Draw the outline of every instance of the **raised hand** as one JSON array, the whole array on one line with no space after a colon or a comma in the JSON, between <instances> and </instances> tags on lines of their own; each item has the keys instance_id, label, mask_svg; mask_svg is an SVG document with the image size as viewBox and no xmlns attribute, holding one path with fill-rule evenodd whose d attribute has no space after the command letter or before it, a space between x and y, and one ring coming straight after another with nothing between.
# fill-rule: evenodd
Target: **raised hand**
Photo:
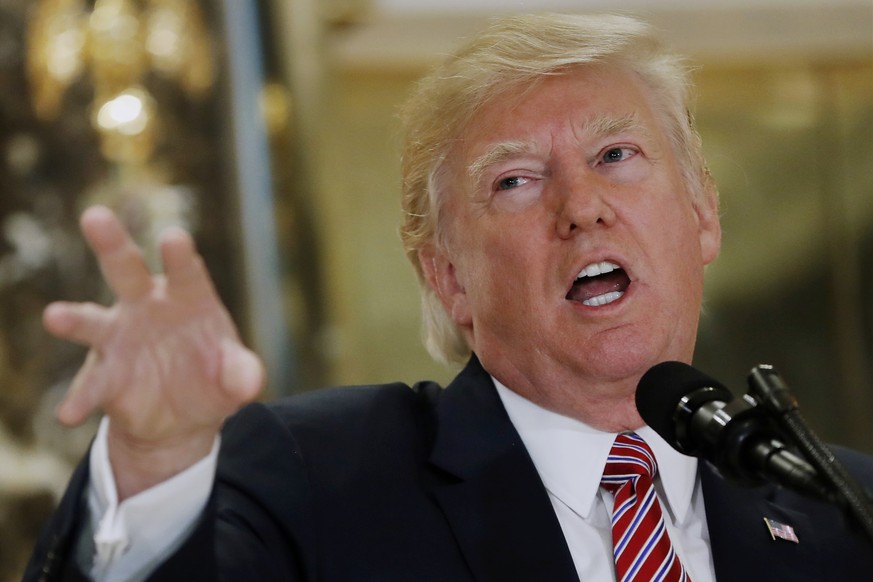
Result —
<instances>
[{"instance_id":1,"label":"raised hand","mask_svg":"<svg viewBox=\"0 0 873 582\"><path fill-rule=\"evenodd\" d=\"M160 244L164 275L150 274L142 253L115 215L105 207L96 206L87 210L81 217L81 228L98 261L105 278L116 297L116 303L109 308L90 303L53 303L44 310L44 325L52 334L90 347L88 355L56 413L60 421L73 426L100 409L109 417L109 451L120 499L126 498L183 470L207 454L224 418L244 403L256 398L265 380L261 361L241 344L235 326L216 293L209 276L189 234L181 229L170 229L162 235Z\"/></svg>"}]
</instances>

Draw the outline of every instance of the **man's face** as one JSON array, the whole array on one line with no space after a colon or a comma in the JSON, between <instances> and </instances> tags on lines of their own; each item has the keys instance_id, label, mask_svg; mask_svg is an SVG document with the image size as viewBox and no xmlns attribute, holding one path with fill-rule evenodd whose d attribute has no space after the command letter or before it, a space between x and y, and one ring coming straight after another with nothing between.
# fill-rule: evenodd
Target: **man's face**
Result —
<instances>
[{"instance_id":1,"label":"man's face","mask_svg":"<svg viewBox=\"0 0 873 582\"><path fill-rule=\"evenodd\" d=\"M495 100L478 112L449 157L451 173L444 197L448 251L424 251L421 258L430 279L455 322L464 328L471 346L489 372L512 389L549 408L577 416L581 396L603 399L632 396L639 377L651 366L667 359L691 360L702 296L703 267L718 255L720 236L715 195L694 203L682 180L679 166L641 81L629 73L582 70L545 80L532 91Z\"/></svg>"}]
</instances>

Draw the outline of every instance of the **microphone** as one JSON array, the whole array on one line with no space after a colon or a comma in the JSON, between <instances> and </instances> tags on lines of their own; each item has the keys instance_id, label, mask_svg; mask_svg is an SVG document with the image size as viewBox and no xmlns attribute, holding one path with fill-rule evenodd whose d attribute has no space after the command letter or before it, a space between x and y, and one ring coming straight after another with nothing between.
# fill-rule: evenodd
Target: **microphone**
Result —
<instances>
[{"instance_id":1,"label":"microphone","mask_svg":"<svg viewBox=\"0 0 873 582\"><path fill-rule=\"evenodd\" d=\"M664 362L653 367L642 376L636 392L636 405L643 420L672 446L683 454L700 457L712 463L723 476L742 485L752 486L773 482L811 496L830 501L835 497L821 480L815 468L793 452L782 442L780 433L754 398L748 395L738 399L721 383L689 365L679 362Z\"/></svg>"}]
</instances>

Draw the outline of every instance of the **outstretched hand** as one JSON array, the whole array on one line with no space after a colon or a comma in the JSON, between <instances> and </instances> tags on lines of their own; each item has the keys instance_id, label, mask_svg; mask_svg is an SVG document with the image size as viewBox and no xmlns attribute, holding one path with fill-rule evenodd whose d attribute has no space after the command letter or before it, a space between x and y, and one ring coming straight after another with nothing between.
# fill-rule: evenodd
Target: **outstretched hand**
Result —
<instances>
[{"instance_id":1,"label":"outstretched hand","mask_svg":"<svg viewBox=\"0 0 873 582\"><path fill-rule=\"evenodd\" d=\"M90 347L88 355L56 413L60 421L71 426L83 422L90 414L102 410L109 418L109 449L120 500L171 477L206 455L225 417L258 395L264 382L263 366L258 357L242 345L232 320L219 299L190 235L182 229L166 230L159 241L164 274L152 275L141 252L116 216L106 207L95 206L86 210L81 219L82 232L96 256L108 284L117 298L111 308L89 303L56 302L45 308L44 327L54 335Z\"/></svg>"}]
</instances>

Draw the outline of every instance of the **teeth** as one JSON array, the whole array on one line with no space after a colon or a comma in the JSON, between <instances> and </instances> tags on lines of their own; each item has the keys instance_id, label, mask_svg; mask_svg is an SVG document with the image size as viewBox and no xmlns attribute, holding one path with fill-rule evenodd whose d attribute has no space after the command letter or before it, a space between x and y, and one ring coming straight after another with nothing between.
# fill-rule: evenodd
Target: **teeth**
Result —
<instances>
[{"instance_id":1,"label":"teeth","mask_svg":"<svg viewBox=\"0 0 873 582\"><path fill-rule=\"evenodd\" d=\"M577 279L585 277L593 277L611 272L620 268L620 266L611 262L604 261L600 262L594 263L588 265L581 270L577 276Z\"/></svg>"},{"instance_id":2,"label":"teeth","mask_svg":"<svg viewBox=\"0 0 873 582\"><path fill-rule=\"evenodd\" d=\"M599 307L613 302L619 299L625 293L621 291L614 291L585 300L583 304L587 306L592 306Z\"/></svg>"}]
</instances>

